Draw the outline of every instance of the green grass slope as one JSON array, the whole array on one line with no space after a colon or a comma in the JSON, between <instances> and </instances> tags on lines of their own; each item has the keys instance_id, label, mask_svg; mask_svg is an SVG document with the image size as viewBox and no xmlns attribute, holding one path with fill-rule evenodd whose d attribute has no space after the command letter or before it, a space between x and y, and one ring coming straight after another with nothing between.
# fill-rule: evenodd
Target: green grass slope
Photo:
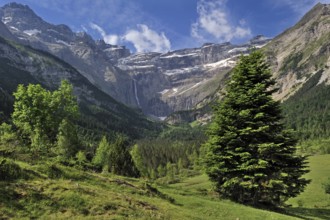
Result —
<instances>
[{"instance_id":1,"label":"green grass slope","mask_svg":"<svg viewBox=\"0 0 330 220\"><path fill-rule=\"evenodd\" d=\"M100 174L84 171L78 168L67 167L49 162L42 162L31 165L23 162L15 161L21 168L23 175L20 179L13 181L0 181L0 219L15 219L30 218L53 219L225 219L272 219L276 220L287 219L330 219L330 198L323 190L322 185L330 175L330 155L320 155L309 158L311 172L306 176L313 181L301 195L288 201L292 206L276 212L258 209L238 204L225 200L220 200L212 190L212 186L205 175L198 176L187 179L180 183L169 185L156 185L148 183L144 180L140 179L126 178L109 174Z\"/></svg>"},{"instance_id":2,"label":"green grass slope","mask_svg":"<svg viewBox=\"0 0 330 220\"><path fill-rule=\"evenodd\" d=\"M306 219L330 219L330 194L326 194L323 185L330 177L330 154L325 155L319 155L313 156L309 158L310 172L306 174L306 178L313 180L306 188L306 189L302 194L295 198L289 199L288 203L292 205L292 208L289 208L288 211Z\"/></svg>"}]
</instances>

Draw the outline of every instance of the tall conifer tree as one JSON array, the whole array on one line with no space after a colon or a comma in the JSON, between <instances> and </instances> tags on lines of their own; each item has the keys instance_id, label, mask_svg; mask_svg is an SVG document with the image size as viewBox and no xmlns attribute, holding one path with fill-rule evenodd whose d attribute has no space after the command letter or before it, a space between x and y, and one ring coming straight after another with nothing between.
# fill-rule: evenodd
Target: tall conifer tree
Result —
<instances>
[{"instance_id":1,"label":"tall conifer tree","mask_svg":"<svg viewBox=\"0 0 330 220\"><path fill-rule=\"evenodd\" d=\"M208 132L208 141L204 146L206 151L204 161L206 172L212 181L216 183L216 189L221 196L244 204L257 205L265 204L277 206L282 204L287 199L295 196L302 192L309 181L301 177L306 173L306 158L295 154L296 148L296 140L290 131L285 130L282 120L280 103L272 99L274 81L271 77L271 73L262 53L254 50L249 56L242 56L233 71L233 75L227 85L227 92L223 100L214 107L214 118Z\"/></svg>"}]
</instances>

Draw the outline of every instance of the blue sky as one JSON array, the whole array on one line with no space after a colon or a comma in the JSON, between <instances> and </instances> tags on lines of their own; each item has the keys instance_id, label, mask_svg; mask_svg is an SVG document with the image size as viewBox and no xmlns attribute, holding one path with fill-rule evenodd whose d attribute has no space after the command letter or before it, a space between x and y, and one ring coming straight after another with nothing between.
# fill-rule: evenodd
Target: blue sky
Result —
<instances>
[{"instance_id":1,"label":"blue sky","mask_svg":"<svg viewBox=\"0 0 330 220\"><path fill-rule=\"evenodd\" d=\"M16 2L29 5L38 15L48 22L55 24L67 24L75 31L85 31L97 39L104 39L107 43L125 45L134 52L155 51L161 52L190 47L198 47L207 42L221 43L228 41L235 43L242 43L255 36L261 34L267 37L274 37L293 25L309 10L319 1L316 0L16 0ZM0 0L1 6L13 0ZM330 3L330 0L321 0L320 3Z\"/></svg>"}]
</instances>

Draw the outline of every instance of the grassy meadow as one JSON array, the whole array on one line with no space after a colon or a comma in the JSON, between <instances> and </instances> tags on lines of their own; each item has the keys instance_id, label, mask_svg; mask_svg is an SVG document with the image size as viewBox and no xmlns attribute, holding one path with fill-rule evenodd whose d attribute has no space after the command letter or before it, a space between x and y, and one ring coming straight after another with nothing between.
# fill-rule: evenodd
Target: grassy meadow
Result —
<instances>
[{"instance_id":1,"label":"grassy meadow","mask_svg":"<svg viewBox=\"0 0 330 220\"><path fill-rule=\"evenodd\" d=\"M330 155L324 155L310 156L309 161L311 172L305 175L313 181L301 195L288 201L288 207L280 210L275 211L258 209L238 204L225 200L220 200L212 190L212 185L205 174L185 179L179 183L167 185L161 185L141 179L127 178L110 174L100 174L82 171L78 168L55 165L50 162L38 163L33 165L15 160L25 174L21 179L13 181L0 181L0 219L26 219L30 218L49 219L215 219L242 220L248 219L259 220L272 219L276 220L299 219L330 219L330 194L326 195L322 185L330 175Z\"/></svg>"}]
</instances>

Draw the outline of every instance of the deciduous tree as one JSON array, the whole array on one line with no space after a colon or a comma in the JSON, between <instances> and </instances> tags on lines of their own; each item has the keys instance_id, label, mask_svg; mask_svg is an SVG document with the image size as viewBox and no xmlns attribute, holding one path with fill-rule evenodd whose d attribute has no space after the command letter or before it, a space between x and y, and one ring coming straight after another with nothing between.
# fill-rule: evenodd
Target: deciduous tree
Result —
<instances>
[{"instance_id":1,"label":"deciduous tree","mask_svg":"<svg viewBox=\"0 0 330 220\"><path fill-rule=\"evenodd\" d=\"M57 140L58 129L63 120L69 123L78 116L79 112L76 98L73 94L73 87L68 81L63 80L58 90L52 92L43 88L40 84L35 85L31 84L27 86L19 85L16 92L13 94L15 98L14 106L14 110L12 117L13 122L18 129L21 135L30 143L32 148L36 150L50 146L53 146Z\"/></svg>"}]
</instances>

